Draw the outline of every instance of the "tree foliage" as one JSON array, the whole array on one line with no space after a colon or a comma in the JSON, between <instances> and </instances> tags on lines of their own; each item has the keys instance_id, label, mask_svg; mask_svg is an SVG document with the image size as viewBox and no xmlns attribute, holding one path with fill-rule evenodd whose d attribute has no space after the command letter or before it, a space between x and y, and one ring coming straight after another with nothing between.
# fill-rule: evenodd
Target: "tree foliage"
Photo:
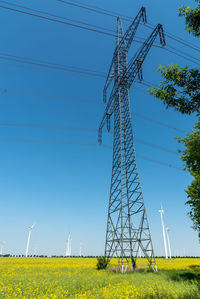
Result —
<instances>
[{"instance_id":1,"label":"tree foliage","mask_svg":"<svg viewBox=\"0 0 200 299\"><path fill-rule=\"evenodd\" d=\"M184 163L184 168L190 172L190 173L194 178L194 179L189 187L185 190L189 199L186 203L191 207L189 214L193 222L193 228L198 231L199 237L200 239L200 120L195 126L191 134L188 133L186 137L181 139L182 138L177 138L180 143L184 144L185 148L184 150L180 151L182 154L181 158Z\"/></svg>"},{"instance_id":2,"label":"tree foliage","mask_svg":"<svg viewBox=\"0 0 200 299\"><path fill-rule=\"evenodd\" d=\"M194 179L191 184L188 188L189 189L185 190L188 196L189 200L186 202L190 207L191 208L189 213L190 217L193 222L193 229L197 231L198 231L198 235L200 240L200 175L194 175Z\"/></svg>"},{"instance_id":3,"label":"tree foliage","mask_svg":"<svg viewBox=\"0 0 200 299\"><path fill-rule=\"evenodd\" d=\"M187 67L181 68L177 65L171 64L167 66L159 66L158 71L161 71L161 76L165 79L161 84L160 82L159 88L152 87L149 89L149 93L159 99L163 101L167 108L172 107L176 110L182 113L186 114L190 114L194 112L200 115L200 71L197 69L190 69Z\"/></svg>"},{"instance_id":4,"label":"tree foliage","mask_svg":"<svg viewBox=\"0 0 200 299\"><path fill-rule=\"evenodd\" d=\"M191 33L195 36L200 36L200 0L197 0L195 1L199 3L197 8L194 9L190 7L183 6L180 8L179 9L179 15L185 17L186 26L186 30L190 33Z\"/></svg>"},{"instance_id":5,"label":"tree foliage","mask_svg":"<svg viewBox=\"0 0 200 299\"><path fill-rule=\"evenodd\" d=\"M184 144L185 148L184 150L180 151L182 154L181 158L184 162L185 168L185 170L187 170L192 174L199 174L200 176L200 121L198 122L197 122L192 131L192 133L187 133L185 138L177 138L179 142Z\"/></svg>"}]
</instances>

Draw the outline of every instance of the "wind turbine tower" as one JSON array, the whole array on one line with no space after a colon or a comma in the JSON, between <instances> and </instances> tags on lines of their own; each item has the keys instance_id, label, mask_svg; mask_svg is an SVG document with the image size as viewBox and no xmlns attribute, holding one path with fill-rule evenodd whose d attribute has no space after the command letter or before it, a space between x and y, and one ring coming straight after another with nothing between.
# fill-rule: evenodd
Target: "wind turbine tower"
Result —
<instances>
[{"instance_id":1,"label":"wind turbine tower","mask_svg":"<svg viewBox=\"0 0 200 299\"><path fill-rule=\"evenodd\" d=\"M3 248L5 244L5 242L4 241L0 241L1 246L0 249L0 255L4 254L3 253Z\"/></svg>"},{"instance_id":2,"label":"wind turbine tower","mask_svg":"<svg viewBox=\"0 0 200 299\"><path fill-rule=\"evenodd\" d=\"M163 217L164 211L161 205L161 210L157 211L160 213L161 217L162 230L164 245L166 259L168 259L168 255L167 246L166 239L165 230L164 221Z\"/></svg>"},{"instance_id":3,"label":"wind turbine tower","mask_svg":"<svg viewBox=\"0 0 200 299\"><path fill-rule=\"evenodd\" d=\"M72 238L71 237L71 233L69 232L67 243L66 250L66 256L70 257L71 255L71 242Z\"/></svg>"},{"instance_id":4,"label":"wind turbine tower","mask_svg":"<svg viewBox=\"0 0 200 299\"><path fill-rule=\"evenodd\" d=\"M31 234L33 227L34 229L35 224L32 225L32 226L28 228L29 230L29 232L27 242L26 250L25 257L29 256L28 255L29 246Z\"/></svg>"},{"instance_id":5,"label":"wind turbine tower","mask_svg":"<svg viewBox=\"0 0 200 299\"><path fill-rule=\"evenodd\" d=\"M36 246L34 249L34 254L32 255L36 256L37 248Z\"/></svg>"},{"instance_id":6,"label":"wind turbine tower","mask_svg":"<svg viewBox=\"0 0 200 299\"><path fill-rule=\"evenodd\" d=\"M80 253L79 254L81 258L82 255L82 242L80 242Z\"/></svg>"},{"instance_id":7,"label":"wind turbine tower","mask_svg":"<svg viewBox=\"0 0 200 299\"><path fill-rule=\"evenodd\" d=\"M138 257L141 258L141 248L139 246L138 254L137 255L137 259Z\"/></svg>"},{"instance_id":8,"label":"wind turbine tower","mask_svg":"<svg viewBox=\"0 0 200 299\"><path fill-rule=\"evenodd\" d=\"M167 240L168 244L169 254L169 258L173 257L171 255L171 247L170 243L169 234L170 229L167 227L166 228Z\"/></svg>"}]
</instances>

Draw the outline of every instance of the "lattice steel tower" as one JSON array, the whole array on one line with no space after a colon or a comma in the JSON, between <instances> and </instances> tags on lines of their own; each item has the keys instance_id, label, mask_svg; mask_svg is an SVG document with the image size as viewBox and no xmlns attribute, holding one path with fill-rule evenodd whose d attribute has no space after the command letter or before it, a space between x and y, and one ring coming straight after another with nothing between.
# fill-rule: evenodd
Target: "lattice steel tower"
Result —
<instances>
[{"instance_id":1,"label":"lattice steel tower","mask_svg":"<svg viewBox=\"0 0 200 299\"><path fill-rule=\"evenodd\" d=\"M105 256L109 258L116 257L118 258L120 268L123 273L127 267L134 267L138 252L140 248L153 270L157 271L154 255L150 232L137 168L131 119L129 96L129 90L136 76L142 81L142 65L149 51L157 36L159 35L161 45L165 46L165 40L162 25L158 24L151 34L134 56L130 60L127 64L127 55L138 27L141 22L146 23L146 13L143 6L128 29L124 35L123 33L120 18L119 16L117 20L117 27L116 44L113 57L105 85L104 90L104 103L106 103L107 91L109 86L113 81L113 86L111 90L108 102L100 125L98 138L101 145L102 141L102 130L106 122L108 131L110 131L110 119L112 114L114 114L114 132L112 173L108 213L105 252Z\"/></svg>"}]
</instances>

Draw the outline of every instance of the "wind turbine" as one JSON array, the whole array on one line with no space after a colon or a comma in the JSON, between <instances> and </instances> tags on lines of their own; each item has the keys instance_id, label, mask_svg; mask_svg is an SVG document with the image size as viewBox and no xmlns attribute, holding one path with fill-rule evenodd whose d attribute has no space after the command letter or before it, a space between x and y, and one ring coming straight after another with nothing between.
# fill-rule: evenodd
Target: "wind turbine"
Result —
<instances>
[{"instance_id":1,"label":"wind turbine","mask_svg":"<svg viewBox=\"0 0 200 299\"><path fill-rule=\"evenodd\" d=\"M186 257L186 251L184 247L183 250L183 256Z\"/></svg>"},{"instance_id":2,"label":"wind turbine","mask_svg":"<svg viewBox=\"0 0 200 299\"><path fill-rule=\"evenodd\" d=\"M162 204L161 206L161 210L158 210L159 214L160 212L161 218L162 230L164 245L166 259L168 259L167 245L166 242L165 230L164 221L163 217L164 211L162 207Z\"/></svg>"},{"instance_id":3,"label":"wind turbine","mask_svg":"<svg viewBox=\"0 0 200 299\"><path fill-rule=\"evenodd\" d=\"M37 247L35 246L34 250L34 254L32 255L36 256Z\"/></svg>"},{"instance_id":4,"label":"wind turbine","mask_svg":"<svg viewBox=\"0 0 200 299\"><path fill-rule=\"evenodd\" d=\"M66 256L69 256L70 258L71 254L71 242L72 238L71 237L71 233L69 232L68 238L66 246Z\"/></svg>"},{"instance_id":5,"label":"wind turbine","mask_svg":"<svg viewBox=\"0 0 200 299\"><path fill-rule=\"evenodd\" d=\"M80 251L79 255L81 258L82 254L82 242L80 242Z\"/></svg>"},{"instance_id":6,"label":"wind turbine","mask_svg":"<svg viewBox=\"0 0 200 299\"><path fill-rule=\"evenodd\" d=\"M137 259L138 257L141 258L141 248L139 247L137 255Z\"/></svg>"},{"instance_id":7,"label":"wind turbine","mask_svg":"<svg viewBox=\"0 0 200 299\"><path fill-rule=\"evenodd\" d=\"M5 242L4 241L0 241L1 246L0 249L0 255L4 254L3 253L3 248L5 244Z\"/></svg>"},{"instance_id":8,"label":"wind turbine","mask_svg":"<svg viewBox=\"0 0 200 299\"><path fill-rule=\"evenodd\" d=\"M34 228L35 224L32 225L32 226L28 228L29 230L28 238L27 240L27 244L25 256L26 258L28 255L29 246L31 233L33 228Z\"/></svg>"},{"instance_id":9,"label":"wind turbine","mask_svg":"<svg viewBox=\"0 0 200 299\"><path fill-rule=\"evenodd\" d=\"M170 229L167 227L166 226L166 231L168 244L169 254L169 258L173 257L171 255L171 247L170 243L169 234Z\"/></svg>"}]
</instances>

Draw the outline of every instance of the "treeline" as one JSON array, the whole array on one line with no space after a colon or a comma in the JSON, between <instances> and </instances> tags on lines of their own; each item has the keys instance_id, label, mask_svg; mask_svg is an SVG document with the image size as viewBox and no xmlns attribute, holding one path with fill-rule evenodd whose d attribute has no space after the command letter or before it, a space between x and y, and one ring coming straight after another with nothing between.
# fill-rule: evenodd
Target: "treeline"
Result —
<instances>
[{"instance_id":1,"label":"treeline","mask_svg":"<svg viewBox=\"0 0 200 299\"><path fill-rule=\"evenodd\" d=\"M50 256L44 255L28 255L29 258L63 258L67 259L74 258L99 258L104 256L75 256L75 255L68 257L60 255L54 255ZM172 259L181 258L200 258L200 256L172 256ZM24 255L19 255L3 254L5 255L0 255L0 257L22 257L22 258L26 256ZM155 258L161 258L165 259L165 256L155 256ZM140 257L140 258L144 259L142 258L146 259L146 257L142 257L144 256Z\"/></svg>"}]
</instances>

